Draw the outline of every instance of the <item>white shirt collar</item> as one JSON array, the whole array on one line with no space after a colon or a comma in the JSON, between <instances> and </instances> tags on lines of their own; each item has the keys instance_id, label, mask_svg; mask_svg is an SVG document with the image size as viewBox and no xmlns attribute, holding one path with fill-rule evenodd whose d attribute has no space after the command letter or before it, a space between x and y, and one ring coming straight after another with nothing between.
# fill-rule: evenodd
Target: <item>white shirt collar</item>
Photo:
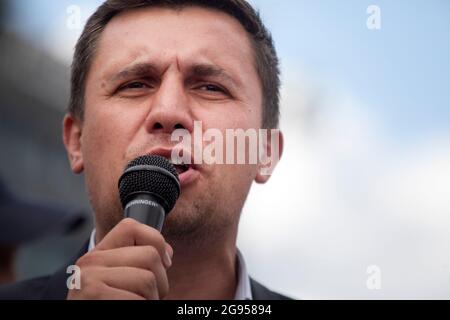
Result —
<instances>
[{"instance_id":1,"label":"white shirt collar","mask_svg":"<svg viewBox=\"0 0 450 320\"><path fill-rule=\"evenodd\" d=\"M237 250L237 254L238 274L238 281L236 289L235 298L234 300L253 300L250 282L250 278L248 274L246 265L242 254L238 248Z\"/></svg>"},{"instance_id":2,"label":"white shirt collar","mask_svg":"<svg viewBox=\"0 0 450 320\"><path fill-rule=\"evenodd\" d=\"M245 261L242 254L238 248L237 253L238 277L238 281L234 300L251 300L253 299L252 295L249 275L248 275L246 266ZM95 248L95 237L96 231L95 228L91 234L88 249L89 252Z\"/></svg>"}]
</instances>

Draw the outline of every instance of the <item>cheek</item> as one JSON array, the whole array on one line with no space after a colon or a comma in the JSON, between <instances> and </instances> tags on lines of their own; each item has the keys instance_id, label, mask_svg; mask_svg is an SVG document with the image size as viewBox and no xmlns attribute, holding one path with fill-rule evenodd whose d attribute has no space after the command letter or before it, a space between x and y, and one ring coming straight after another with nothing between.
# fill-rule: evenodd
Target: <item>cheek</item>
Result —
<instances>
[{"instance_id":1,"label":"cheek","mask_svg":"<svg viewBox=\"0 0 450 320\"><path fill-rule=\"evenodd\" d=\"M255 176L255 171L252 165L226 165L221 167L220 174L221 178L217 180L218 185L220 185L219 193L218 197L223 201L223 205L228 207L229 206L234 208L230 211L239 212L241 211L251 187Z\"/></svg>"},{"instance_id":2,"label":"cheek","mask_svg":"<svg viewBox=\"0 0 450 320\"><path fill-rule=\"evenodd\" d=\"M102 119L102 121L95 121L95 118L91 117L86 123L83 134L83 156L88 167L98 165L103 165L105 161L108 163L116 158L119 150L120 138L117 134L117 132L113 130L114 124L106 119Z\"/></svg>"},{"instance_id":3,"label":"cheek","mask_svg":"<svg viewBox=\"0 0 450 320\"><path fill-rule=\"evenodd\" d=\"M114 105L113 103L105 101L97 101L97 103L93 103L91 108L87 108L85 116L84 145L84 155L89 165L93 166L97 165L106 166L110 166L119 162L123 161L127 148L134 136L136 119L139 115L127 111L119 105Z\"/></svg>"},{"instance_id":4,"label":"cheek","mask_svg":"<svg viewBox=\"0 0 450 320\"><path fill-rule=\"evenodd\" d=\"M84 163L86 182L92 204L96 212L101 212L106 211L108 206L115 202L118 198L117 182L122 172L124 165L124 154L128 144L127 139L126 127L123 121L119 122L117 117L105 112L101 114L91 112L85 116L85 122L82 139L82 148Z\"/></svg>"},{"instance_id":5,"label":"cheek","mask_svg":"<svg viewBox=\"0 0 450 320\"><path fill-rule=\"evenodd\" d=\"M203 130L212 129L219 129L225 133L225 129L242 129L246 130L252 128L257 130L261 128L262 120L262 112L260 108L256 108L253 106L243 105L229 105L213 110L207 110L201 113L198 113L196 118L202 121Z\"/></svg>"}]
</instances>

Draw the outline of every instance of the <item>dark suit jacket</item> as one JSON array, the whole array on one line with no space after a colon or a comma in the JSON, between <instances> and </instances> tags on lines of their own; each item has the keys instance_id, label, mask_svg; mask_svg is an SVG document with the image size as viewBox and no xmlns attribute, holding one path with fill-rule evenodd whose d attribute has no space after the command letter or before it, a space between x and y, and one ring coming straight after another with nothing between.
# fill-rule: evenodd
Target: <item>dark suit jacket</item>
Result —
<instances>
[{"instance_id":1,"label":"dark suit jacket","mask_svg":"<svg viewBox=\"0 0 450 320\"><path fill-rule=\"evenodd\" d=\"M4 286L0 286L0 300L65 300L67 296L68 292L66 283L67 279L70 275L66 273L67 266L74 265L78 258L85 254L87 251L87 245L85 245L78 255L73 258L68 264L52 275L33 279ZM271 291L253 279L250 279L253 298L255 300L289 300L289 298Z\"/></svg>"}]
</instances>

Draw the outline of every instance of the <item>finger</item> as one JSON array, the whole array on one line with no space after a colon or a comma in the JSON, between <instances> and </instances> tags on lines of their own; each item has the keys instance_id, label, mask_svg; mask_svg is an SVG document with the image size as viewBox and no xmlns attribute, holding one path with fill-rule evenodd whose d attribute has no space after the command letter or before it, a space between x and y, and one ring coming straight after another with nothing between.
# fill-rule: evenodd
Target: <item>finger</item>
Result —
<instances>
[{"instance_id":1,"label":"finger","mask_svg":"<svg viewBox=\"0 0 450 320\"><path fill-rule=\"evenodd\" d=\"M165 296L169 290L169 284L166 269L162 262L158 252L154 247L147 246L143 247L131 247L121 248L104 251L91 252L80 264L82 269L84 265L91 265L100 266L106 268L114 268L127 267L151 271L156 276L158 291L160 292L160 296Z\"/></svg>"},{"instance_id":2,"label":"finger","mask_svg":"<svg viewBox=\"0 0 450 320\"><path fill-rule=\"evenodd\" d=\"M120 289L111 287L105 284L102 284L95 287L89 288L84 289L79 291L73 290L69 290L68 299L71 300L145 300L145 298L135 293Z\"/></svg>"},{"instance_id":3,"label":"finger","mask_svg":"<svg viewBox=\"0 0 450 320\"><path fill-rule=\"evenodd\" d=\"M151 246L135 246L131 247L125 247L108 250L95 250L90 252L83 257L80 262L80 265L100 266L109 267L132 267L150 270L151 271L159 266L168 268L169 266L165 260L164 261L156 248Z\"/></svg>"},{"instance_id":4,"label":"finger","mask_svg":"<svg viewBox=\"0 0 450 320\"><path fill-rule=\"evenodd\" d=\"M105 268L101 271L100 280L104 283L111 287L135 293L149 300L157 300L167 295L169 286L168 283L167 276L163 275L157 275L151 271L129 267L118 267L116 268Z\"/></svg>"},{"instance_id":5,"label":"finger","mask_svg":"<svg viewBox=\"0 0 450 320\"><path fill-rule=\"evenodd\" d=\"M145 297L136 294L128 291L119 289L106 285L107 289L103 294L102 300L146 300Z\"/></svg>"},{"instance_id":6,"label":"finger","mask_svg":"<svg viewBox=\"0 0 450 320\"><path fill-rule=\"evenodd\" d=\"M174 258L173 257L174 252L172 247L171 246L171 245L166 242L166 251L169 255L170 259Z\"/></svg>"},{"instance_id":7,"label":"finger","mask_svg":"<svg viewBox=\"0 0 450 320\"><path fill-rule=\"evenodd\" d=\"M159 252L161 257L165 257L166 251L166 243L160 232L153 228L140 223L132 219L128 218L121 221L115 228L111 230L97 246L94 250L108 250L122 247L139 246L154 246Z\"/></svg>"}]
</instances>

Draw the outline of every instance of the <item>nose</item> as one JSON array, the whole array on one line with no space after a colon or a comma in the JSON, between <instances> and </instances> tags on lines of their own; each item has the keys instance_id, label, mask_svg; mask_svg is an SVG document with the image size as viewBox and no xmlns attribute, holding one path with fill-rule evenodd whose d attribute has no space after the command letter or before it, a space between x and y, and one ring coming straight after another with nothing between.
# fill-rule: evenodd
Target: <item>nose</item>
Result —
<instances>
[{"instance_id":1,"label":"nose","mask_svg":"<svg viewBox=\"0 0 450 320\"><path fill-rule=\"evenodd\" d=\"M148 115L145 122L146 130L150 133L162 133L169 134L178 129L185 129L192 133L193 127L193 122L192 111L188 106L189 101L182 81L174 77L163 80L153 97Z\"/></svg>"}]
</instances>

